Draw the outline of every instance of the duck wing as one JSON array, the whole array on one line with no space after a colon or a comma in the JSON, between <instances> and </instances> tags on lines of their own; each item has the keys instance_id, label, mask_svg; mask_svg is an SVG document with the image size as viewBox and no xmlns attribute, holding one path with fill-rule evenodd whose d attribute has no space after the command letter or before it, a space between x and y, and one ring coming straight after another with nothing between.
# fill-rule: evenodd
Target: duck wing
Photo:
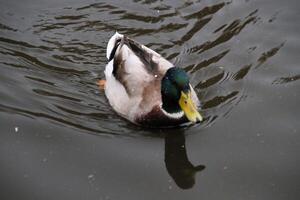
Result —
<instances>
[{"instance_id":1,"label":"duck wing","mask_svg":"<svg viewBox=\"0 0 300 200\"><path fill-rule=\"evenodd\" d=\"M135 122L136 117L144 115L148 113L156 106L161 105L161 79L169 68L173 67L173 65L156 52L133 40L120 34L116 33L109 41L107 47L107 58L109 61L104 71L106 79L105 92L107 98L110 104L117 113L133 122Z\"/></svg>"},{"instance_id":2,"label":"duck wing","mask_svg":"<svg viewBox=\"0 0 300 200\"><path fill-rule=\"evenodd\" d=\"M145 88L151 85L160 92L160 84L161 80L165 73L169 68L174 66L170 62L165 59L159 54L143 45L127 37L117 33L109 40L107 51L107 56L111 63L113 62L112 76L114 76L124 87L129 96L135 96L142 95Z\"/></svg>"}]
</instances>

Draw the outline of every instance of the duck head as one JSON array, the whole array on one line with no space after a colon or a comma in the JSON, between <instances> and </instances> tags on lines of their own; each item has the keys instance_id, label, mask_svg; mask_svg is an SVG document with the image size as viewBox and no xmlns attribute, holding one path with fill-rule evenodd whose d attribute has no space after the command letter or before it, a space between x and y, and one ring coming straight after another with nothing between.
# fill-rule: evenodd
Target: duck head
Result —
<instances>
[{"instance_id":1,"label":"duck head","mask_svg":"<svg viewBox=\"0 0 300 200\"><path fill-rule=\"evenodd\" d=\"M191 92L191 88L188 77L185 71L177 67L169 68L162 80L161 87L162 104L162 108L167 112L171 114L174 113L178 113L183 111L188 120L194 123L198 121L202 121L203 118L197 110L197 106L195 104L192 99Z\"/></svg>"}]
</instances>

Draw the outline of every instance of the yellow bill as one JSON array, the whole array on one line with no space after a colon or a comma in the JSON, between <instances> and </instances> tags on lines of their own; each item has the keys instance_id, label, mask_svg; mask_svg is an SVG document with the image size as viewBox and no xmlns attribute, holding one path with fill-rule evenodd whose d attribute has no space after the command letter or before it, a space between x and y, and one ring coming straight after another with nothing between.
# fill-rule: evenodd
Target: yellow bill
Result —
<instances>
[{"instance_id":1,"label":"yellow bill","mask_svg":"<svg viewBox=\"0 0 300 200\"><path fill-rule=\"evenodd\" d=\"M179 104L181 108L185 114L188 119L189 120L194 123L198 121L198 120L201 121L203 120L203 118L197 110L197 109L194 103L191 98L191 92L185 93L181 91L181 98L180 96Z\"/></svg>"}]
</instances>

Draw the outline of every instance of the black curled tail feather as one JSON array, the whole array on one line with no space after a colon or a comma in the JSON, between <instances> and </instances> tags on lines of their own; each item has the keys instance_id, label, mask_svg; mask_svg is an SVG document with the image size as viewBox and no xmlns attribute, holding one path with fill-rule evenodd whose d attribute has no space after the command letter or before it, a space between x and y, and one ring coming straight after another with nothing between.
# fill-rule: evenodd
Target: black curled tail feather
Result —
<instances>
[{"instance_id":1,"label":"black curled tail feather","mask_svg":"<svg viewBox=\"0 0 300 200\"><path fill-rule=\"evenodd\" d=\"M122 71L121 63L125 60L122 57L122 53L117 53L118 48L120 51L125 44L139 59L143 64L143 67L151 74L157 74L158 69L158 65L157 63L153 61L153 54L144 49L142 45L135 41L125 36L122 36L122 37L115 40L114 44L109 56L109 61L113 60L113 74L118 80L118 73ZM125 74L125 71L121 72Z\"/></svg>"},{"instance_id":2,"label":"black curled tail feather","mask_svg":"<svg viewBox=\"0 0 300 200\"><path fill-rule=\"evenodd\" d=\"M108 60L110 61L114 58L116 51L119 46L121 42L121 39L117 39L115 42L114 48L113 48L111 52Z\"/></svg>"}]
</instances>

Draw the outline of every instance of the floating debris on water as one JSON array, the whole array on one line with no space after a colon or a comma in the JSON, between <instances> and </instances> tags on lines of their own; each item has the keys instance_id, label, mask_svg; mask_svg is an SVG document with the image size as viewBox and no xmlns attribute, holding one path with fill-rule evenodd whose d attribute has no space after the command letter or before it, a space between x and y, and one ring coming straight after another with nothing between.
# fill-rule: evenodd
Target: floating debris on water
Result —
<instances>
[{"instance_id":1,"label":"floating debris on water","mask_svg":"<svg viewBox=\"0 0 300 200\"><path fill-rule=\"evenodd\" d=\"M88 177L89 180L91 181L95 180L95 175L93 174L89 174Z\"/></svg>"}]
</instances>

